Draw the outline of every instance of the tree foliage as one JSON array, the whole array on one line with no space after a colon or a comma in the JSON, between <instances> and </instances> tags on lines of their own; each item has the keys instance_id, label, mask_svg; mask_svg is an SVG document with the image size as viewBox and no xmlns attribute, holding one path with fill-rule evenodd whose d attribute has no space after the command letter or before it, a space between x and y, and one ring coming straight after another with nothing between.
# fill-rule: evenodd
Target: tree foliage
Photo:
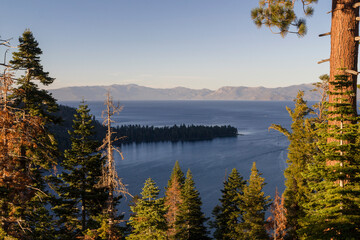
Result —
<instances>
[{"instance_id":1,"label":"tree foliage","mask_svg":"<svg viewBox=\"0 0 360 240\"><path fill-rule=\"evenodd\" d=\"M306 214L301 222L303 227L300 232L303 238L310 239L356 239L360 234L358 227L360 223L360 189L359 148L359 128L353 115L352 103L345 101L342 95L352 94L346 90L349 83L347 75L339 75L329 84L333 84L336 91L330 93L343 100L329 105L335 105L329 113L329 121L339 121L339 125L331 125L326 122L320 125L320 140L318 146L322 153L316 156L314 163L308 165L308 170L306 176L308 180L308 184L312 191L308 197L309 201L303 204Z\"/></svg>"},{"instance_id":2,"label":"tree foliage","mask_svg":"<svg viewBox=\"0 0 360 240\"><path fill-rule=\"evenodd\" d=\"M214 220L211 225L215 228L214 235L214 239L225 240L237 239L238 236L237 227L243 220L242 218L243 210L241 210L242 202L241 197L243 194L243 190L246 184L246 182L240 175L236 169L234 168L224 183L224 188L221 190L222 194L220 201L221 205L216 206L213 211Z\"/></svg>"},{"instance_id":3,"label":"tree foliage","mask_svg":"<svg viewBox=\"0 0 360 240\"><path fill-rule=\"evenodd\" d=\"M251 170L251 174L247 185L244 187L243 194L239 196L242 202L241 206L243 222L238 225L238 230L240 239L248 240L257 239L259 240L264 239L268 239L265 226L266 223L265 218L265 213L269 206L270 202L269 196L265 196L264 192L262 190L265 185L264 178L261 177L261 174L256 167L256 163L254 162Z\"/></svg>"},{"instance_id":4,"label":"tree foliage","mask_svg":"<svg viewBox=\"0 0 360 240\"><path fill-rule=\"evenodd\" d=\"M303 100L304 93L300 90L295 100L295 107L293 110L287 107L290 117L292 118L291 131L289 131L281 126L273 124L271 128L278 130L286 136L290 142L288 149L287 167L284 173L286 179L285 184L286 188L284 192L285 204L287 211L287 218L289 231L288 234L293 239L298 239L296 231L299 230L299 219L304 216L304 211L302 207L302 204L307 201L308 192L310 191L307 185L307 181L303 174L306 169L307 164L312 163L315 154L317 154L316 141L317 137L315 132L314 119L308 118L308 114L313 111L307 106L307 102Z\"/></svg>"},{"instance_id":5,"label":"tree foliage","mask_svg":"<svg viewBox=\"0 0 360 240\"><path fill-rule=\"evenodd\" d=\"M264 25L271 29L276 28L278 33L283 37L288 33L295 33L299 36L304 36L307 32L305 19L298 17L295 11L295 6L296 0L259 0L259 7L255 8L251 11L251 16L255 24L259 27ZM304 16L308 17L312 15L314 10L310 5L318 2L315 0L301 0L303 11Z\"/></svg>"},{"instance_id":6,"label":"tree foliage","mask_svg":"<svg viewBox=\"0 0 360 240\"><path fill-rule=\"evenodd\" d=\"M135 205L130 207L133 214L130 218L129 223L132 228L132 233L125 239L132 240L154 240L167 239L167 224L165 216L166 210L164 203L164 199L158 197L160 191L153 180L150 178L145 181L144 187L141 193L141 198L136 201Z\"/></svg>"},{"instance_id":7,"label":"tree foliage","mask_svg":"<svg viewBox=\"0 0 360 240\"><path fill-rule=\"evenodd\" d=\"M36 41L29 30L26 30L23 35L19 40L20 44L18 47L19 51L13 54L13 59L9 65L5 64L9 69L24 70L26 74L17 79L13 78L11 83L7 84L7 90L2 92L2 99L7 103L3 105L4 121L2 125L4 128L5 139L9 136L7 132L17 133L17 136L14 135L10 141L4 141L7 156L9 152L14 163L7 162L4 167L14 170L20 175L18 180L23 181L21 191L7 187L9 186L4 187L5 194L2 200L5 204L3 209L5 216L10 212L14 220L10 224L13 228L16 238L25 239L49 239L53 234L52 216L48 213L49 205L50 195L47 191L44 175L57 160L57 152L56 143L47 129L49 122L53 120L48 113L57 109L56 101L44 90L39 90L37 86L33 81L43 79L45 76L40 61L41 50ZM9 126L7 122L11 118L13 123ZM5 223L5 233L10 229ZM11 95L11 103L8 97ZM18 84L17 88L12 86ZM9 86L13 87L11 91ZM49 85L52 81L47 82Z\"/></svg>"},{"instance_id":8,"label":"tree foliage","mask_svg":"<svg viewBox=\"0 0 360 240\"><path fill-rule=\"evenodd\" d=\"M69 132L72 144L71 149L65 151L64 158L61 164L65 170L60 176L61 184L57 189L58 193L60 197L58 205L52 210L57 214L62 232L62 239L70 238L81 234L88 229L92 229L99 226L95 219L102 211L106 204L106 189L97 186L102 175L103 159L98 151L99 143L93 139L94 134L93 129L92 115L89 114L90 111L83 100L78 109L73 121L73 131Z\"/></svg>"},{"instance_id":9,"label":"tree foliage","mask_svg":"<svg viewBox=\"0 0 360 240\"><path fill-rule=\"evenodd\" d=\"M195 188L195 184L190 169L187 172L185 181L181 192L182 202L180 206L179 213L176 224L177 228L177 234L176 238L179 239L195 240L200 240L209 239L207 230L205 224L207 220L201 210L202 203L200 198L199 193Z\"/></svg>"}]
</instances>

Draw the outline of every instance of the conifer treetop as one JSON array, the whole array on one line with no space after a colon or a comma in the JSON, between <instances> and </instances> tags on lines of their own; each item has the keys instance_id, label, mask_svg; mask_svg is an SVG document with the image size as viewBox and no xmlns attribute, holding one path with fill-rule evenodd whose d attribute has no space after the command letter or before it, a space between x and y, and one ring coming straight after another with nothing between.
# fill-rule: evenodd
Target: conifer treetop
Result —
<instances>
[{"instance_id":1,"label":"conifer treetop","mask_svg":"<svg viewBox=\"0 0 360 240\"><path fill-rule=\"evenodd\" d=\"M305 35L307 31L305 19L303 18L298 18L298 17L295 11L295 3L299 1L302 6L304 17L311 17L314 11L310 5L318 2L318 0L277 0L259 0L259 6L251 11L251 16L254 22L258 27L265 26L269 28L273 33L280 34L283 38L289 33L294 33L301 37ZM272 31L274 27L276 30Z\"/></svg>"},{"instance_id":2,"label":"conifer treetop","mask_svg":"<svg viewBox=\"0 0 360 240\"><path fill-rule=\"evenodd\" d=\"M40 62L40 55L42 55L42 50L38 47L38 43L35 39L32 33L29 29L26 29L23 34L19 39L19 45L18 47L19 51L13 53L13 60L10 61L10 63L15 70L27 70L26 77L29 82L30 79L39 80L42 84L46 85L53 84L54 78L49 77L49 73L44 71L42 66Z\"/></svg>"},{"instance_id":3,"label":"conifer treetop","mask_svg":"<svg viewBox=\"0 0 360 240\"><path fill-rule=\"evenodd\" d=\"M181 169L178 161L176 161L172 170L172 172L170 178L168 182L168 184L167 188L170 188L175 178L179 184L183 184L185 180L184 174Z\"/></svg>"},{"instance_id":4,"label":"conifer treetop","mask_svg":"<svg viewBox=\"0 0 360 240\"><path fill-rule=\"evenodd\" d=\"M148 178L145 183L141 193L142 199L146 199L149 201L155 200L159 194L160 190L159 189L156 185L153 179L149 178Z\"/></svg>"}]
</instances>

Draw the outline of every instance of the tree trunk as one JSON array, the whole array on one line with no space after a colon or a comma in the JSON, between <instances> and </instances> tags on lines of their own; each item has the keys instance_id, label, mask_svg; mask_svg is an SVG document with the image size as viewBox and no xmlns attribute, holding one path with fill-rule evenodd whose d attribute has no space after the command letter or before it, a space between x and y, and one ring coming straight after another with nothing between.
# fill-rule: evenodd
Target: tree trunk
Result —
<instances>
[{"instance_id":1,"label":"tree trunk","mask_svg":"<svg viewBox=\"0 0 360 240\"><path fill-rule=\"evenodd\" d=\"M330 68L330 82L335 82L335 75L344 75L344 69L357 71L358 53L358 42L354 40L358 33L358 21L355 21L359 11L358 8L353 8L353 6L358 0L332 0L331 41ZM353 115L356 116L356 99L357 79L357 75L348 74L348 80L352 83L346 90L353 94L343 96L341 100L336 98L340 97L331 93L329 97L329 103L338 103L342 100L342 103L349 101L353 108ZM340 121L331 120L328 124L340 126ZM338 92L331 83L329 87L330 92ZM330 111L337 110L330 106Z\"/></svg>"},{"instance_id":2,"label":"tree trunk","mask_svg":"<svg viewBox=\"0 0 360 240\"><path fill-rule=\"evenodd\" d=\"M336 126L342 130L344 124L354 123L354 120L348 120L357 115L356 97L357 83L357 75L346 73L345 70L352 70L357 72L358 54L358 47L359 43L354 39L359 34L357 18L359 14L359 9L352 6L358 1L356 0L332 0L331 41L330 68L329 91L329 104L329 121L330 131L335 131L331 128ZM337 90L334 85L336 82L336 76L340 75L346 75L349 85ZM344 113L340 114L335 112L340 110L341 106L339 108L331 104L344 103L350 104L352 109L351 113ZM347 144L352 140L342 141L344 140L336 140L328 137L327 142L331 142L338 141L340 145ZM334 165L339 162L328 158L327 165ZM339 181L340 186L344 186L343 180ZM336 93L341 93L344 95L339 95ZM333 119L337 117L341 117L338 119Z\"/></svg>"}]
</instances>

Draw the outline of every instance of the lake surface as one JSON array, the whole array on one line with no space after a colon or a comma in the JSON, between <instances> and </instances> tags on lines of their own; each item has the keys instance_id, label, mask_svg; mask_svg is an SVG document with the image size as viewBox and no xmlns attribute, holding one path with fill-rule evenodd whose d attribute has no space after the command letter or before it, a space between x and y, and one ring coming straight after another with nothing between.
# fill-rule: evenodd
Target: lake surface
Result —
<instances>
[{"instance_id":1,"label":"lake surface","mask_svg":"<svg viewBox=\"0 0 360 240\"><path fill-rule=\"evenodd\" d=\"M284 188L284 179L283 172L286 166L287 147L289 143L286 137L274 130L267 130L272 123L280 124L288 128L291 124L291 120L284 106L294 107L294 102L227 101L124 101L120 103L124 108L120 114L114 117L116 124L133 124L159 126L171 126L175 124L214 125L231 125L237 128L240 135L236 138L223 138L210 141L188 142L173 143L169 142L132 144L123 146L122 149L125 159L121 161L119 155L116 162L118 174L128 186L130 193L134 195L140 193L146 179L150 177L154 179L161 190L161 197L163 193L176 159L185 173L189 168L193 174L194 180L203 202L203 210L209 218L212 210L218 202L225 177L235 167L245 179L249 179L251 164L255 161L266 182L265 193L273 196L277 187L281 193ZM104 108L103 102L87 102L92 114L101 122L101 113ZM61 102L61 104L77 107L80 102ZM120 205L127 205L124 199Z\"/></svg>"}]
</instances>

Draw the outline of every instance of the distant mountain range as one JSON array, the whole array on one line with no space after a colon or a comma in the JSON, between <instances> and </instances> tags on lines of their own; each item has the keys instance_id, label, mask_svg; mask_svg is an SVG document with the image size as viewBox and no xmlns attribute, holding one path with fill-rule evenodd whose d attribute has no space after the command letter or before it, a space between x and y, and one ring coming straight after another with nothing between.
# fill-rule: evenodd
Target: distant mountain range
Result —
<instances>
[{"instance_id":1,"label":"distant mountain range","mask_svg":"<svg viewBox=\"0 0 360 240\"><path fill-rule=\"evenodd\" d=\"M311 84L294 85L286 87L271 88L259 87L222 87L216 90L202 89L199 90L181 87L163 89L146 87L133 84L129 84L127 85L93 86L71 87L62 88L49 90L57 100L62 101L78 101L84 98L86 101L104 101L106 92L109 90L115 100L232 100L285 101L293 100L296 96L298 91L301 90L305 92L305 99L311 101L319 100L319 95L315 92L309 91L315 87Z\"/></svg>"}]
</instances>

